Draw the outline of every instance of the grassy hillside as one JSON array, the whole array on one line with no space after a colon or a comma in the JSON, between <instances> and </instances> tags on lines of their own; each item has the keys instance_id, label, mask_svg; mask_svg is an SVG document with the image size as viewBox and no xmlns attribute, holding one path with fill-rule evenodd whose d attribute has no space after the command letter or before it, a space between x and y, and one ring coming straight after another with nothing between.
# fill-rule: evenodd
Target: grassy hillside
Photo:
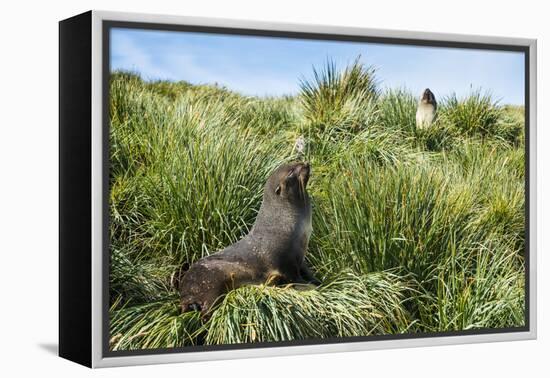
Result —
<instances>
[{"instance_id":1,"label":"grassy hillside","mask_svg":"<svg viewBox=\"0 0 550 378\"><path fill-rule=\"evenodd\" d=\"M115 350L381 334L522 326L524 317L524 161L523 108L500 105L480 90L463 99L452 94L440 99L438 119L428 131L415 129L416 97L404 90L380 91L373 70L357 62L343 71L331 64L313 73L313 80L302 82L302 92L294 98L247 98L223 88L164 82L144 82L136 74L113 73L110 93L111 139L111 264L110 285L111 349ZM293 144L300 135L307 141L303 157L312 163L313 173L309 186L314 208L313 234L308 251L309 264L323 283L318 289L263 286L242 287L229 293L206 324L195 313L180 314L174 279L184 261L191 263L234 242L248 232L258 211L266 178L277 165L300 157Z\"/></svg>"}]
</instances>

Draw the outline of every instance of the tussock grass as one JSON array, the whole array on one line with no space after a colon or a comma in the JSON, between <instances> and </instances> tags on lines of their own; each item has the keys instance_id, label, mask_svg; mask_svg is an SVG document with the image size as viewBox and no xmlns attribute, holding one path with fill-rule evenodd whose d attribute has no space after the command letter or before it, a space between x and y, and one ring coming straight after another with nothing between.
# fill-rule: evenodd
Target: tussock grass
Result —
<instances>
[{"instance_id":1,"label":"tussock grass","mask_svg":"<svg viewBox=\"0 0 550 378\"><path fill-rule=\"evenodd\" d=\"M448 124L457 129L463 134L471 136L475 135L486 136L496 134L497 125L502 113L502 109L489 93L482 93L479 89L474 91L468 96L464 98L460 98L454 93L444 99L441 111L442 117Z\"/></svg>"},{"instance_id":2,"label":"tussock grass","mask_svg":"<svg viewBox=\"0 0 550 378\"><path fill-rule=\"evenodd\" d=\"M110 330L111 328L110 350L156 349L161 348L179 347L189 345L195 345L201 333L202 324L199 315L195 313L180 314L178 300L174 297L159 301L129 307L125 307L116 302L111 308Z\"/></svg>"},{"instance_id":3,"label":"tussock grass","mask_svg":"<svg viewBox=\"0 0 550 378\"><path fill-rule=\"evenodd\" d=\"M242 101L237 101L232 104L233 106L230 111L235 115L234 126L240 128L245 132L249 132L266 137L276 137L283 130L296 130L299 123L299 113L297 110L296 100L292 98L254 99L255 98Z\"/></svg>"},{"instance_id":4,"label":"tussock grass","mask_svg":"<svg viewBox=\"0 0 550 378\"><path fill-rule=\"evenodd\" d=\"M353 132L366 127L376 119L376 112L375 101L379 94L374 68L361 63L359 58L341 72L334 62L329 59L321 71L314 68L312 80L302 79L301 84L301 99L304 111L304 116L308 123L308 127L321 131L326 135L332 135L342 133Z\"/></svg>"},{"instance_id":5,"label":"tussock grass","mask_svg":"<svg viewBox=\"0 0 550 378\"><path fill-rule=\"evenodd\" d=\"M404 304L409 290L406 279L390 272L376 273L360 276L347 272L343 272L338 278L326 283L318 291L306 285L275 287L263 285L244 287L232 291L226 296L207 322L203 323L195 313L180 314L175 300L170 299L139 306L126 307L115 304L112 310L111 328L112 332L111 345L112 350L133 349L137 347L156 348L203 344L232 344L236 343L282 341L312 338L340 337L377 334L400 333L407 331L412 323Z\"/></svg>"},{"instance_id":6,"label":"tussock grass","mask_svg":"<svg viewBox=\"0 0 550 378\"><path fill-rule=\"evenodd\" d=\"M403 89L393 89L387 91L382 97L380 103L380 112L381 124L384 129L391 130L402 130L410 133L414 133L416 129L416 121L415 119L418 99L409 92Z\"/></svg>"},{"instance_id":7,"label":"tussock grass","mask_svg":"<svg viewBox=\"0 0 550 378\"><path fill-rule=\"evenodd\" d=\"M126 304L138 304L144 301L150 302L162 299L166 292L171 290L170 281L166 279L176 267L167 265L160 266L149 260L145 254L139 255L132 255L128 250L120 249L116 247L111 249L111 270L109 279L110 285L110 296L111 302L124 299L127 301Z\"/></svg>"},{"instance_id":8,"label":"tussock grass","mask_svg":"<svg viewBox=\"0 0 550 378\"><path fill-rule=\"evenodd\" d=\"M403 304L407 287L403 279L389 272L358 276L348 272L343 272L337 279L327 282L318 290L305 287L301 290L288 286L283 288L266 286L253 286L232 291L225 299L209 321L206 344L227 344L249 342L285 341L299 339L337 337L405 332L410 322Z\"/></svg>"},{"instance_id":9,"label":"tussock grass","mask_svg":"<svg viewBox=\"0 0 550 378\"><path fill-rule=\"evenodd\" d=\"M523 309L525 305L523 293L525 289L523 271L524 267L522 258L518 254L513 240L504 244L493 243L489 242L481 246L474 245L469 249L454 250L437 268L437 294L433 300L433 311L429 310L431 306L427 305L426 316L434 316L431 322L433 330L460 330L480 328L494 328L517 327L524 325Z\"/></svg>"},{"instance_id":10,"label":"tussock grass","mask_svg":"<svg viewBox=\"0 0 550 378\"><path fill-rule=\"evenodd\" d=\"M111 242L110 285L111 349L120 350L209 344L255 342L521 326L524 318L524 163L523 107L501 106L481 90L462 100L453 95L441 100L438 120L427 130L415 130L416 98L405 90L379 91L374 69L357 61L341 69L330 63L313 73L313 80L303 80L299 96L279 98L250 98L216 86L194 86L187 83L145 82L133 73L114 73L111 82L110 114L111 118L110 226ZM323 283L319 288L299 287L246 286L229 292L205 323L193 313L181 315L174 280L183 262L191 263L232 243L248 232L259 208L265 179L278 164L298 158L309 160L314 168L309 188L313 203L313 231L307 259ZM304 138L306 149L299 154L292 147L299 136Z\"/></svg>"}]
</instances>

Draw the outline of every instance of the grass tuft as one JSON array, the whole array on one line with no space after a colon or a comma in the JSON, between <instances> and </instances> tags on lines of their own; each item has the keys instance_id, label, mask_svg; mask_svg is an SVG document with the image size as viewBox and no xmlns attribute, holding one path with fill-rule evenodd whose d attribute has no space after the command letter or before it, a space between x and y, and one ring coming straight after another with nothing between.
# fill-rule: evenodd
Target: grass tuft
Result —
<instances>
[{"instance_id":1,"label":"grass tuft","mask_svg":"<svg viewBox=\"0 0 550 378\"><path fill-rule=\"evenodd\" d=\"M498 101L494 100L490 93L482 93L479 89L474 91L468 96L464 98L460 98L454 93L449 96L442 101L443 105L441 108L441 116L446 123L450 125L464 135L473 136L495 136L498 123L502 115L502 108L498 105Z\"/></svg>"},{"instance_id":2,"label":"grass tuft","mask_svg":"<svg viewBox=\"0 0 550 378\"><path fill-rule=\"evenodd\" d=\"M334 61L328 60L325 66L320 71L314 68L312 80L302 79L301 84L301 100L304 111L304 115L309 127L327 134L350 133L363 129L373 122L377 115L375 101L379 95L374 68L361 63L359 56L351 65L340 71Z\"/></svg>"}]
</instances>

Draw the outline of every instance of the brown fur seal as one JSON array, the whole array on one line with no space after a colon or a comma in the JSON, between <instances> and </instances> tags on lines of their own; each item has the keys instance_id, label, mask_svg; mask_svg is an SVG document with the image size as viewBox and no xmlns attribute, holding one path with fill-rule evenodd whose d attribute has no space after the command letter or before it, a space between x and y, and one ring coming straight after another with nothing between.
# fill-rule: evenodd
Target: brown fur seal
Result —
<instances>
[{"instance_id":1,"label":"brown fur seal","mask_svg":"<svg viewBox=\"0 0 550 378\"><path fill-rule=\"evenodd\" d=\"M418 129L424 129L429 127L434 121L437 109L437 104L434 93L428 88L426 88L423 93L418 104L416 116L416 125Z\"/></svg>"},{"instance_id":2,"label":"brown fur seal","mask_svg":"<svg viewBox=\"0 0 550 378\"><path fill-rule=\"evenodd\" d=\"M295 163L282 165L272 173L264 187L263 200L255 222L249 234L236 243L216 253L201 259L194 263L181 279L180 288L182 312L199 311L204 316L222 295L231 290L246 284L257 284L269 282L278 284L291 283L318 283L306 265L304 259L311 231L311 205L306 188L310 174L310 167L308 163Z\"/></svg>"}]
</instances>

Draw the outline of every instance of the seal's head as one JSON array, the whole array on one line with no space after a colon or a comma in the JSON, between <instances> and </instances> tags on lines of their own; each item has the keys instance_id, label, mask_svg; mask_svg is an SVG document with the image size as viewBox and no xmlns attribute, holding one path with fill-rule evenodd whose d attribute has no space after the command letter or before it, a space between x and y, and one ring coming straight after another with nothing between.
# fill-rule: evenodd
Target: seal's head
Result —
<instances>
[{"instance_id":1,"label":"seal's head","mask_svg":"<svg viewBox=\"0 0 550 378\"><path fill-rule=\"evenodd\" d=\"M429 88L426 88L423 93L421 97L421 102L423 103L435 105L436 103L435 95L433 93Z\"/></svg>"},{"instance_id":2,"label":"seal's head","mask_svg":"<svg viewBox=\"0 0 550 378\"><path fill-rule=\"evenodd\" d=\"M264 189L264 200L283 202L294 204L305 203L308 199L306 188L311 172L311 168L308 162L295 162L297 163L285 164L276 169L269 178Z\"/></svg>"}]
</instances>

